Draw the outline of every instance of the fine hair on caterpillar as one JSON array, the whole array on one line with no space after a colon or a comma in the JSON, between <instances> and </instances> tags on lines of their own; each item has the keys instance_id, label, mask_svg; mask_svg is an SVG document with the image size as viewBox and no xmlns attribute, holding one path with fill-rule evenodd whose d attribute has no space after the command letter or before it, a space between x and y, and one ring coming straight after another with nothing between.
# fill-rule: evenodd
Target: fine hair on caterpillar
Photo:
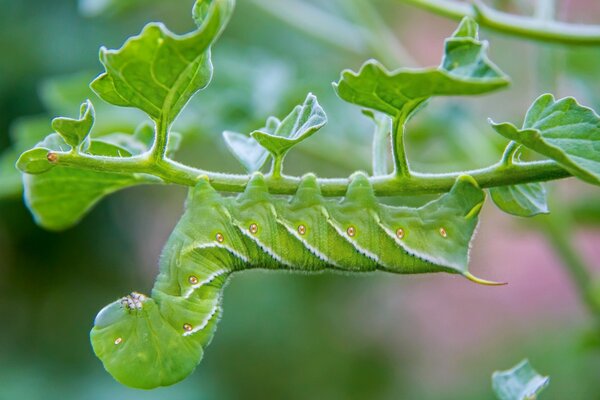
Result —
<instances>
[{"instance_id":1,"label":"fine hair on caterpillar","mask_svg":"<svg viewBox=\"0 0 600 400\"><path fill-rule=\"evenodd\" d=\"M189 193L185 212L166 244L160 260L160 272L150 297L134 293L105 307L97 316L91 335L94 351L115 378L126 385L146 389L173 384L187 377L201 360L204 349L212 339L221 311L221 299L224 286L232 273L250 269L283 270L318 272L329 270L358 273L376 271L406 274L441 272L460 274L478 283L496 284L473 277L467 269L469 245L478 222L478 214L486 195L469 175L459 177L450 192L419 208L387 206L379 202L366 175L356 172L351 178L346 195L340 200L323 198L315 175L309 174L303 177L295 195L290 197L270 195L262 174L255 173L244 191L238 197L224 197L214 190L207 179L202 179Z\"/></svg>"}]
</instances>

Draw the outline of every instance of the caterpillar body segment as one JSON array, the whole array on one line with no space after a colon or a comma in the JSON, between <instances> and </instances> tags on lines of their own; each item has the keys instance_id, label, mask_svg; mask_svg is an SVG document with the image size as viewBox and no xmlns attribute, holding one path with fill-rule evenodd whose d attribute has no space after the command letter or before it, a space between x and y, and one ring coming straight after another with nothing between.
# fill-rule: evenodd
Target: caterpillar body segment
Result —
<instances>
[{"instance_id":1,"label":"caterpillar body segment","mask_svg":"<svg viewBox=\"0 0 600 400\"><path fill-rule=\"evenodd\" d=\"M292 199L270 194L261 174L255 174L244 192L236 197L222 197L203 178L189 194L185 212L165 246L160 262L160 271L150 298L136 293L108 305L97 316L91 337L94 350L108 371L119 381L129 386L146 389L174 384L189 375L202 358L203 350L210 342L221 314L221 302L223 289L232 273L248 269L298 270L316 272L330 269L357 272L381 270L396 273L448 272L461 274L480 283L490 283L473 277L467 270L469 244L477 224L479 211L485 196L472 178L465 176L458 178L452 190L420 208L386 206L379 203L366 176L362 174L353 175L345 197L340 200L323 199L315 175L305 175Z\"/></svg>"}]
</instances>

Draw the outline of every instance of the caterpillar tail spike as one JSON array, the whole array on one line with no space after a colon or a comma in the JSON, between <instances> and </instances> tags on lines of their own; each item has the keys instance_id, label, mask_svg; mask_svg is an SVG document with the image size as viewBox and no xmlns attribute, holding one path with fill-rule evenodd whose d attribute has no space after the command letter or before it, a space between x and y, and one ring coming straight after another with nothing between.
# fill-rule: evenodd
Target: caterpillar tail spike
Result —
<instances>
[{"instance_id":1,"label":"caterpillar tail spike","mask_svg":"<svg viewBox=\"0 0 600 400\"><path fill-rule=\"evenodd\" d=\"M488 286L501 286L508 285L508 282L499 282L491 281L479 278L475 276L469 272L466 272L462 274L465 277L469 280L478 284Z\"/></svg>"}]
</instances>

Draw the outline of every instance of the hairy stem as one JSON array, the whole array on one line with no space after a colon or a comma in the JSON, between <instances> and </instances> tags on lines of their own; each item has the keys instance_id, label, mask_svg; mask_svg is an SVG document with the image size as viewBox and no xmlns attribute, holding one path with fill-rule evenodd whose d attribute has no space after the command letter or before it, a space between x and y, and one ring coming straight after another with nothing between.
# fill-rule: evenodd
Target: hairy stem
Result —
<instances>
[{"instance_id":1,"label":"hairy stem","mask_svg":"<svg viewBox=\"0 0 600 400\"><path fill-rule=\"evenodd\" d=\"M394 161L395 170L395 174L401 177L410 177L410 171L405 150L404 137L404 124L400 118L397 117L393 119L392 128L392 153Z\"/></svg>"},{"instance_id":2,"label":"hairy stem","mask_svg":"<svg viewBox=\"0 0 600 400\"><path fill-rule=\"evenodd\" d=\"M482 188L502 186L566 178L572 175L554 161L535 161L537 162L515 163L509 166L500 162L485 168L467 171L441 174L429 174L412 172L410 176L403 176L395 174L370 178L377 196L411 195L448 192L458 176L465 174L473 177ZM107 172L151 175L161 179L163 183L193 186L204 176L208 177L215 189L226 192L242 192L251 176L245 175L236 175L206 171L187 166L172 160L163 159L155 163L150 153L138 156L126 158L93 156L66 152L52 152L53 163L57 165ZM288 176L274 177L267 176L266 181L272 194L295 194L301 178ZM343 196L346 192L349 182L349 178L327 178L318 180L324 196Z\"/></svg>"},{"instance_id":3,"label":"hairy stem","mask_svg":"<svg viewBox=\"0 0 600 400\"><path fill-rule=\"evenodd\" d=\"M375 126L373 137L372 152L372 168L374 176L388 175L389 146L390 140L390 119L386 116L381 115L374 118Z\"/></svg>"},{"instance_id":4,"label":"hairy stem","mask_svg":"<svg viewBox=\"0 0 600 400\"><path fill-rule=\"evenodd\" d=\"M157 164L161 160L166 158L167 147L168 141L169 131L169 127L167 122L165 118L162 118L156 121L154 142L150 152L152 158Z\"/></svg>"},{"instance_id":5,"label":"hairy stem","mask_svg":"<svg viewBox=\"0 0 600 400\"><path fill-rule=\"evenodd\" d=\"M507 146L502 156L500 163L506 166L510 166L513 165L514 161L514 157L515 155L518 151L521 146L520 144L514 141L511 141Z\"/></svg>"},{"instance_id":6,"label":"hairy stem","mask_svg":"<svg viewBox=\"0 0 600 400\"><path fill-rule=\"evenodd\" d=\"M273 178L277 179L281 178L283 170L283 155L273 155L273 160L272 169L270 175Z\"/></svg>"},{"instance_id":7,"label":"hairy stem","mask_svg":"<svg viewBox=\"0 0 600 400\"><path fill-rule=\"evenodd\" d=\"M528 39L574 45L600 45L600 26L594 25L571 24L557 21L546 21L535 18L514 15L494 10L477 1L472 4L458 2L447 0L399 0L446 17L459 20L466 16L473 18L480 26L503 33Z\"/></svg>"}]
</instances>

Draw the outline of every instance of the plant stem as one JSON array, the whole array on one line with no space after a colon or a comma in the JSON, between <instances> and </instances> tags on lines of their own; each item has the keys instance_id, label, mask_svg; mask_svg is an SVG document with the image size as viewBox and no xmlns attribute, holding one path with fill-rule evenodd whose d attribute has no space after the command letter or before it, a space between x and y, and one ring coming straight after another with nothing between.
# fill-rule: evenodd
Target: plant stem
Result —
<instances>
[{"instance_id":1,"label":"plant stem","mask_svg":"<svg viewBox=\"0 0 600 400\"><path fill-rule=\"evenodd\" d=\"M517 152L521 146L520 144L514 141L511 141L507 146L501 158L501 159L500 163L508 167L514 164L514 157Z\"/></svg>"},{"instance_id":2,"label":"plant stem","mask_svg":"<svg viewBox=\"0 0 600 400\"><path fill-rule=\"evenodd\" d=\"M411 195L448 192L459 175L470 175L484 188L560 179L572 176L555 161L537 161L535 162L517 163L507 166L500 162L485 168L461 172L439 174L413 173L409 176L400 176L396 174L369 178L378 196ZM82 154L77 155L66 152L53 152L56 165L107 172L151 175L161 179L163 183L194 186L202 176L207 176L216 190L227 192L242 192L251 176L211 172L187 166L167 158L155 163L149 153L138 156L125 158L93 156ZM295 193L302 178L289 176L273 177L267 176L266 181L271 193L291 195ZM349 182L349 178L327 178L318 180L324 196L338 197L345 195Z\"/></svg>"},{"instance_id":3,"label":"plant stem","mask_svg":"<svg viewBox=\"0 0 600 400\"><path fill-rule=\"evenodd\" d=\"M372 170L374 176L382 176L388 174L389 150L390 136L390 129L391 121L388 116L382 114L380 115L374 115L375 128L373 133L372 156Z\"/></svg>"},{"instance_id":4,"label":"plant stem","mask_svg":"<svg viewBox=\"0 0 600 400\"><path fill-rule=\"evenodd\" d=\"M486 6L479 1L474 1L473 4L462 3L446 0L399 0L446 17L459 20L466 16L471 17L481 26L503 33L528 39L549 42L573 45L600 45L600 26L594 25L571 24L557 21L548 21L511 14L494 10Z\"/></svg>"},{"instance_id":5,"label":"plant stem","mask_svg":"<svg viewBox=\"0 0 600 400\"><path fill-rule=\"evenodd\" d=\"M154 142L150 151L151 156L154 161L158 162L166 157L167 145L169 133L169 127L165 117L163 117L156 121Z\"/></svg>"},{"instance_id":6,"label":"plant stem","mask_svg":"<svg viewBox=\"0 0 600 400\"><path fill-rule=\"evenodd\" d=\"M395 174L401 177L410 177L410 171L407 159L404 142L404 126L403 119L405 118L395 117L392 123L392 152L395 168Z\"/></svg>"},{"instance_id":7,"label":"plant stem","mask_svg":"<svg viewBox=\"0 0 600 400\"><path fill-rule=\"evenodd\" d=\"M273 159L272 170L270 176L275 179L277 179L281 178L283 169L283 155L279 155L273 154Z\"/></svg>"}]
</instances>

